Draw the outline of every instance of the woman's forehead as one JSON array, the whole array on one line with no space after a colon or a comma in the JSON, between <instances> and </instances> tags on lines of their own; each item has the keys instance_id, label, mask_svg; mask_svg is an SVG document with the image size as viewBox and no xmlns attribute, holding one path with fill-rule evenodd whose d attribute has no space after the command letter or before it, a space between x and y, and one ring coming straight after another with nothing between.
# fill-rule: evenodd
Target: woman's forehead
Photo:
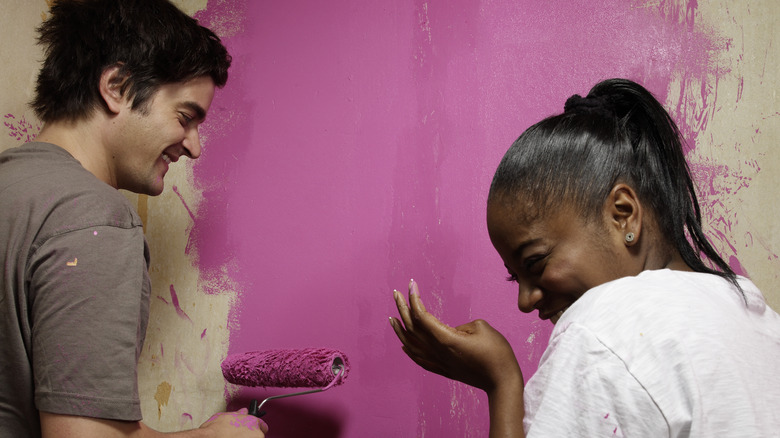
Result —
<instances>
[{"instance_id":1,"label":"woman's forehead","mask_svg":"<svg viewBox=\"0 0 780 438\"><path fill-rule=\"evenodd\" d=\"M549 216L550 208L544 206L539 203L519 194L515 195L506 194L492 198L488 203L487 208L488 222L493 221L500 221L518 225L527 226L533 223L539 222Z\"/></svg>"}]
</instances>

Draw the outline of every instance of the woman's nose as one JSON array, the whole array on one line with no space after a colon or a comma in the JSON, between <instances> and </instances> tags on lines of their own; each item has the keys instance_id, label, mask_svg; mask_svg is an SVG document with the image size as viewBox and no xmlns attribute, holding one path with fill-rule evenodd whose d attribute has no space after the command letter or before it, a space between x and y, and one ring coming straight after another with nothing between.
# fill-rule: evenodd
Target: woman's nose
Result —
<instances>
[{"instance_id":1,"label":"woman's nose","mask_svg":"<svg viewBox=\"0 0 780 438\"><path fill-rule=\"evenodd\" d=\"M521 312L525 313L529 313L537 309L537 307L543 297L542 291L538 286L524 282L518 282L518 307Z\"/></svg>"}]
</instances>

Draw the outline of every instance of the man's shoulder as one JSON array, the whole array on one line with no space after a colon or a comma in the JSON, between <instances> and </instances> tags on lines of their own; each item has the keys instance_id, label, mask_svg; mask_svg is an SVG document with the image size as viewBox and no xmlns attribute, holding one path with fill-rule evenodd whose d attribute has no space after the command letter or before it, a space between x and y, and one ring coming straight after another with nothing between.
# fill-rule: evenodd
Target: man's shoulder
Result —
<instances>
[{"instance_id":1,"label":"man's shoulder","mask_svg":"<svg viewBox=\"0 0 780 438\"><path fill-rule=\"evenodd\" d=\"M10 215L28 215L32 224L39 221L41 230L51 234L91 226L105 225L130 228L142 225L140 219L130 203L119 191L98 179L69 154L58 146L42 143L31 143L7 151L0 155L0 203Z\"/></svg>"},{"instance_id":2,"label":"man's shoulder","mask_svg":"<svg viewBox=\"0 0 780 438\"><path fill-rule=\"evenodd\" d=\"M88 187L92 185L94 177L88 178L91 174L82 167L80 163L66 151L53 144L33 142L9 149L0 154L0 196L2 200L19 195L34 196L38 191L47 193L80 186Z\"/></svg>"}]
</instances>

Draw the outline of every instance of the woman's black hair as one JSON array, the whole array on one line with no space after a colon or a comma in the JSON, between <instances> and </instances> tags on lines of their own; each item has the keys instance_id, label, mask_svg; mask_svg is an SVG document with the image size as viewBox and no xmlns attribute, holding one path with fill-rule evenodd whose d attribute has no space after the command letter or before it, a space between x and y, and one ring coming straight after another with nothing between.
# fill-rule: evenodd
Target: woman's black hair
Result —
<instances>
[{"instance_id":1,"label":"woman's black hair","mask_svg":"<svg viewBox=\"0 0 780 438\"><path fill-rule=\"evenodd\" d=\"M521 193L527 218L541 217L562 201L573 202L588 220L594 220L615 184L624 181L635 189L640 200L650 206L661 232L679 252L683 259L694 271L710 273L723 277L739 288L736 275L710 244L702 230L700 209L682 146L682 137L676 125L667 112L651 93L637 83L624 79L608 79L594 86L585 98L575 95L567 100L564 113L547 118L530 127L516 140L500 162L491 185L488 202L514 203ZM702 254L715 266L715 270L703 260Z\"/></svg>"},{"instance_id":2,"label":"woman's black hair","mask_svg":"<svg viewBox=\"0 0 780 438\"><path fill-rule=\"evenodd\" d=\"M40 119L45 122L63 120L74 121L86 117L95 109L105 105L99 93L99 78L106 68L117 66L124 80L121 91L133 100L133 109L145 110L145 105L161 85L185 81L204 76L211 77L216 87L223 87L227 80L231 57L216 35L180 10L167 0L57 0L50 9L50 17L38 28L39 36L38 41L44 48L44 61L38 76L34 98L31 105Z\"/></svg>"}]
</instances>

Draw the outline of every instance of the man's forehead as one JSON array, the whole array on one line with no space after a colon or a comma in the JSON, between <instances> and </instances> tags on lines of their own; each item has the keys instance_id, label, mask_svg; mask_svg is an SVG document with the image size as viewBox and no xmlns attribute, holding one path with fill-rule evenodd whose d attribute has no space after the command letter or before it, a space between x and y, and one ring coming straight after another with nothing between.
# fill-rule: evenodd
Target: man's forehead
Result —
<instances>
[{"instance_id":1,"label":"man's forehead","mask_svg":"<svg viewBox=\"0 0 780 438\"><path fill-rule=\"evenodd\" d=\"M213 81L210 77L206 76L182 82L164 84L157 90L153 99L163 101L167 106L175 108L177 110L187 110L193 112L195 117L201 120L205 118L216 88Z\"/></svg>"}]
</instances>

